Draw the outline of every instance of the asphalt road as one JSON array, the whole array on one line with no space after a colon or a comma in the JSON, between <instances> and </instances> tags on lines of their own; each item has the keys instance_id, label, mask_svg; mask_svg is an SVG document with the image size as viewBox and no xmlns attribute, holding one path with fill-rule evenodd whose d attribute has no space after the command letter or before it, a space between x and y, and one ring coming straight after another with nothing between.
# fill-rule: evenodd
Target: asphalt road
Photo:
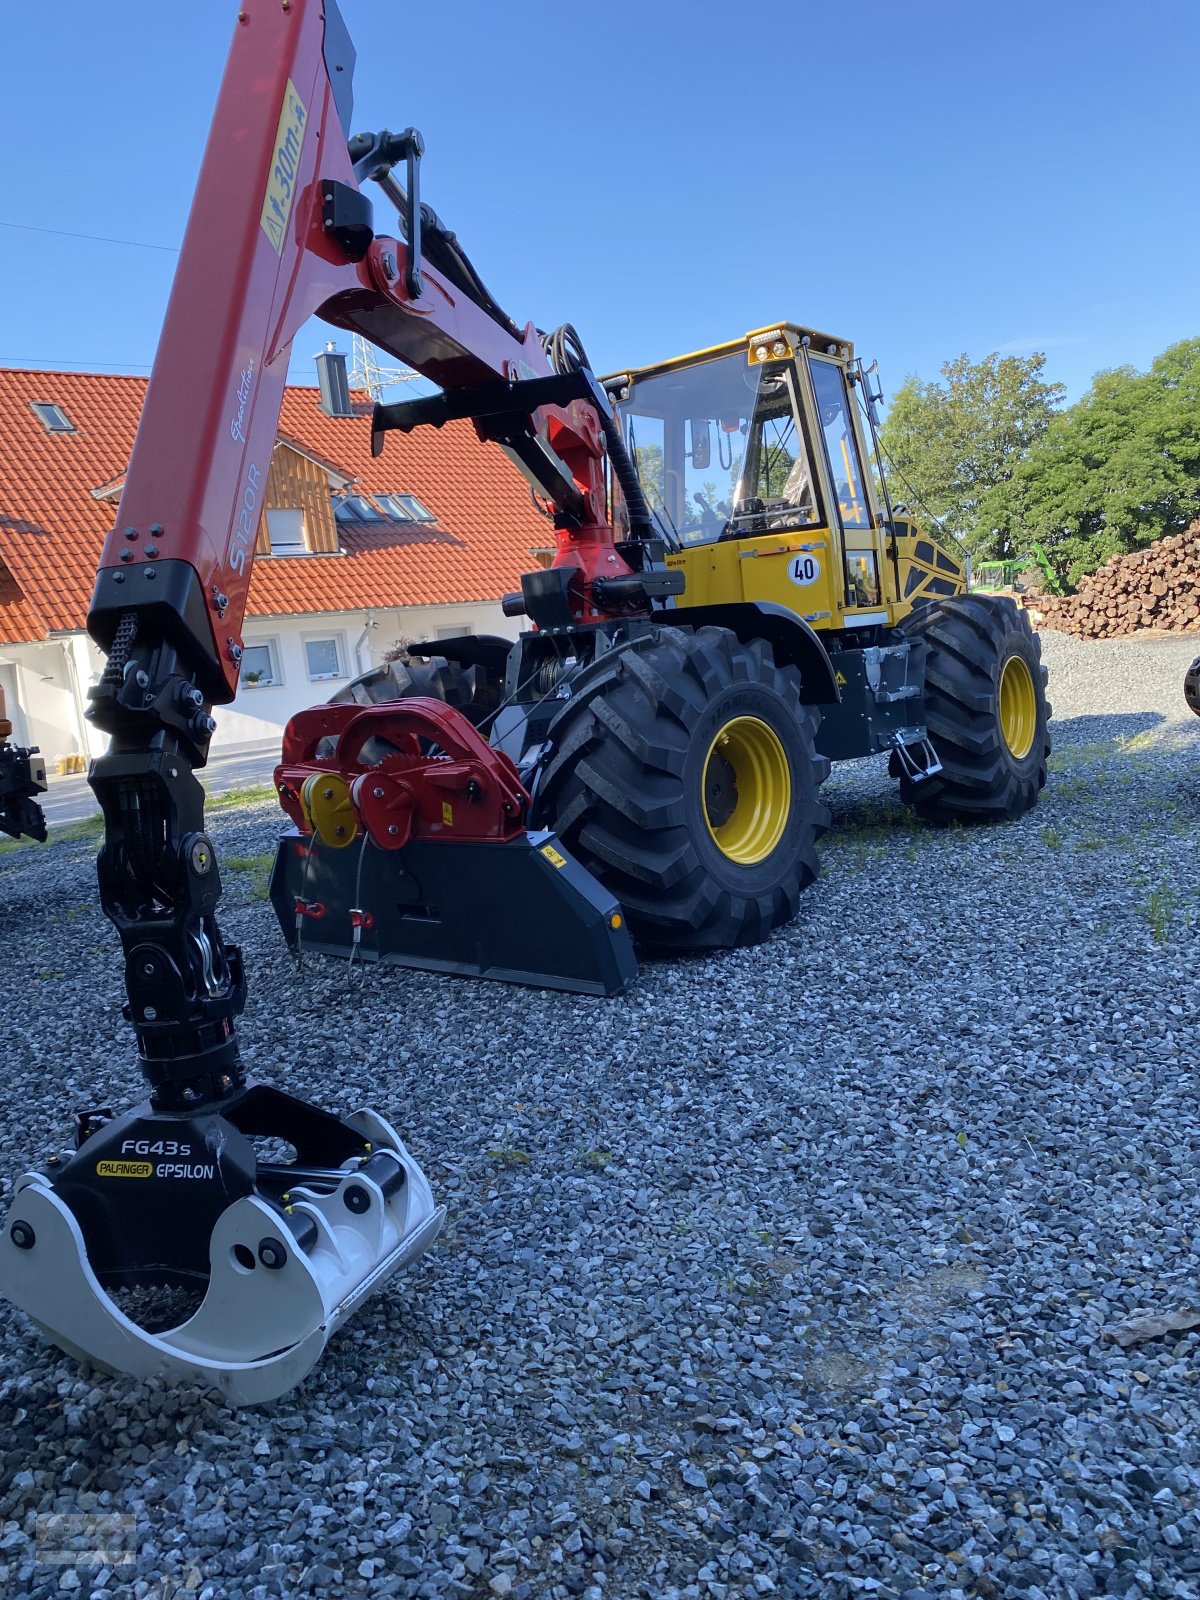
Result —
<instances>
[{"instance_id":1,"label":"asphalt road","mask_svg":"<svg viewBox=\"0 0 1200 1600\"><path fill-rule=\"evenodd\" d=\"M278 740L264 740L250 744L236 745L213 753L206 768L199 774L209 794L218 794L243 787L268 783L279 759L280 747ZM49 772L49 791L40 800L51 829L96 815L99 809L84 774L57 776Z\"/></svg>"}]
</instances>

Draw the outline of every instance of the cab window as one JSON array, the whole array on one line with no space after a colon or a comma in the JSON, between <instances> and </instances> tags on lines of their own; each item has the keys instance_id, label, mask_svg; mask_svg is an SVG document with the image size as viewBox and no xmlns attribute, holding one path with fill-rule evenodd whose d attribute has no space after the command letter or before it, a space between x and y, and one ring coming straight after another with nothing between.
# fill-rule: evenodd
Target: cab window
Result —
<instances>
[{"instance_id":1,"label":"cab window","mask_svg":"<svg viewBox=\"0 0 1200 1600\"><path fill-rule=\"evenodd\" d=\"M842 370L836 365L817 357L810 357L810 367L818 414L827 450L833 488L844 528L868 528L871 524L870 510L864 489L864 480L857 440L850 413L850 403Z\"/></svg>"},{"instance_id":2,"label":"cab window","mask_svg":"<svg viewBox=\"0 0 1200 1600\"><path fill-rule=\"evenodd\" d=\"M852 605L859 607L874 607L882 604L882 598L876 551L870 550L847 550L845 558L847 585Z\"/></svg>"},{"instance_id":3,"label":"cab window","mask_svg":"<svg viewBox=\"0 0 1200 1600\"><path fill-rule=\"evenodd\" d=\"M795 385L795 372L791 361L750 365L743 350L634 380L620 409L623 431L654 518L669 544L689 544L820 522L821 511ZM613 485L614 518L620 524L625 516L617 485Z\"/></svg>"}]
</instances>

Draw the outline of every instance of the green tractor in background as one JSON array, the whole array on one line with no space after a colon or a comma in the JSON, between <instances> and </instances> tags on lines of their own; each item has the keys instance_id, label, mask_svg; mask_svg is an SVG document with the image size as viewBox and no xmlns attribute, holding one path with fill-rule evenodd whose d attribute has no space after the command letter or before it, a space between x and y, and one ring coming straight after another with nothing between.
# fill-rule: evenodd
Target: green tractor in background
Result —
<instances>
[{"instance_id":1,"label":"green tractor in background","mask_svg":"<svg viewBox=\"0 0 1200 1600\"><path fill-rule=\"evenodd\" d=\"M1066 585L1056 572L1044 548L1035 542L1028 554L1015 560L982 562L971 569L970 592L987 593L1005 593L1021 588L1021 579L1035 564L1040 573L1042 593L1054 596L1064 596L1068 591Z\"/></svg>"}]
</instances>

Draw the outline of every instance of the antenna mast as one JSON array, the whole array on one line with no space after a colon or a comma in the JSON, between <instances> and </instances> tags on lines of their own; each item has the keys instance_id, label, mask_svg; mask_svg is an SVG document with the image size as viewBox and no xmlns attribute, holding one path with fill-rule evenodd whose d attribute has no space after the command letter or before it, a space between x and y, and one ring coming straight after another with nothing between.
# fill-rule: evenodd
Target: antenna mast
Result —
<instances>
[{"instance_id":1,"label":"antenna mast","mask_svg":"<svg viewBox=\"0 0 1200 1600\"><path fill-rule=\"evenodd\" d=\"M366 390L374 401L378 401L386 390L395 385L415 380L420 375L406 367L381 365L375 347L362 335L354 334L352 340L352 363L348 381L352 389Z\"/></svg>"}]
</instances>

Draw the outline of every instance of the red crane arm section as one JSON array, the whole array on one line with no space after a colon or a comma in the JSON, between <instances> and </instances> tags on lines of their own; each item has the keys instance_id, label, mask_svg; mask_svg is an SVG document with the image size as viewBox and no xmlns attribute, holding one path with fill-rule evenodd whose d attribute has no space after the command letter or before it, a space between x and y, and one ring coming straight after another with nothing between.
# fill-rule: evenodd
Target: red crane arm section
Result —
<instances>
[{"instance_id":1,"label":"red crane arm section","mask_svg":"<svg viewBox=\"0 0 1200 1600\"><path fill-rule=\"evenodd\" d=\"M353 56L332 0L242 0L116 524L104 547L89 626L107 649L120 615L158 605L159 624L214 702L230 701L236 693L248 585L293 338L313 314L366 335L446 389L550 374L550 365L531 324L519 339L436 270L422 262L420 294L408 294L405 243L377 234L361 260L353 260L325 222L331 183L358 190L338 101L347 107ZM596 523L603 523L602 449L586 407L539 413L543 431L552 417L574 452L559 444Z\"/></svg>"}]
</instances>

